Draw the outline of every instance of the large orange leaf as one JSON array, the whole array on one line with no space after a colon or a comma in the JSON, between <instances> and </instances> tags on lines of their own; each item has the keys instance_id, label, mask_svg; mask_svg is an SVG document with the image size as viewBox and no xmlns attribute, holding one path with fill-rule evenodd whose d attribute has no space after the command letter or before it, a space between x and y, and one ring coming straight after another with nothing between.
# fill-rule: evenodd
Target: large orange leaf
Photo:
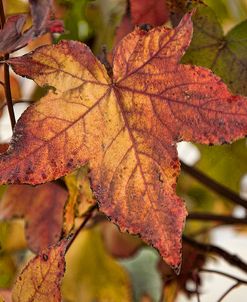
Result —
<instances>
[{"instance_id":1,"label":"large orange leaf","mask_svg":"<svg viewBox=\"0 0 247 302\"><path fill-rule=\"evenodd\" d=\"M61 280L64 274L65 268L65 260L64 256L68 242L69 241L65 240L60 242L57 246L45 249L37 256L30 261L23 270L17 279L12 292L12 298L13 302L61 302L61 294L60 290Z\"/></svg>"},{"instance_id":2,"label":"large orange leaf","mask_svg":"<svg viewBox=\"0 0 247 302\"><path fill-rule=\"evenodd\" d=\"M68 195L65 189L54 183L49 183L34 187L26 185L21 186L19 185L13 185L8 187L2 198L0 205L0 219L9 219L15 217L25 217L26 225L26 237L30 249L36 253L42 249L58 242L62 232L63 220L63 209Z\"/></svg>"},{"instance_id":3,"label":"large orange leaf","mask_svg":"<svg viewBox=\"0 0 247 302\"><path fill-rule=\"evenodd\" d=\"M120 42L114 51L113 60L113 78L109 77L105 68L93 55L86 45L71 41L64 41L57 45L41 47L34 52L23 57L12 59L10 63L18 74L32 78L41 86L47 85L55 87L41 101L28 108L18 122L9 151L0 157L0 179L2 183L24 183L37 184L55 179L88 162L91 170L91 184L102 211L124 230L140 235L144 240L158 249L165 261L177 269L180 264L181 235L186 214L184 202L176 195L176 183L180 168L175 142L185 140L209 144L219 144L239 138L247 133L247 105L246 98L232 95L222 81L210 71L204 68L178 64L190 42L192 34L191 14L186 14L176 29L157 27L147 32L137 28Z\"/></svg>"}]
</instances>

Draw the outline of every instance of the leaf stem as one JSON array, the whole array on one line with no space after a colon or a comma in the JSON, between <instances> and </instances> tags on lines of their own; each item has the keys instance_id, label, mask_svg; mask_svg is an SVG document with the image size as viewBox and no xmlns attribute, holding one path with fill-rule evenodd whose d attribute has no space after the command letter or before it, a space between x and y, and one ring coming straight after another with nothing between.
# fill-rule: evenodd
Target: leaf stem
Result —
<instances>
[{"instance_id":1,"label":"leaf stem","mask_svg":"<svg viewBox=\"0 0 247 302\"><path fill-rule=\"evenodd\" d=\"M205 253L212 253L217 255L221 257L230 264L240 269L246 273L247 273L247 263L243 262L238 256L231 254L225 250L217 246L211 244L207 244L201 243L195 240L184 235L183 234L183 238L184 242L185 242L197 249Z\"/></svg>"},{"instance_id":2,"label":"leaf stem","mask_svg":"<svg viewBox=\"0 0 247 302\"><path fill-rule=\"evenodd\" d=\"M239 218L231 216L219 215L208 213L198 213L194 212L196 213L189 213L188 217L187 215L187 219L191 220L210 221L217 221L222 222L225 224L247 224L247 218Z\"/></svg>"},{"instance_id":3,"label":"leaf stem","mask_svg":"<svg viewBox=\"0 0 247 302\"><path fill-rule=\"evenodd\" d=\"M247 200L242 199L239 195L234 192L226 187L215 181L211 178L207 176L203 173L197 169L186 164L182 162L181 161L181 166L184 172L185 172L206 186L210 189L235 203L242 206L246 209L247 209Z\"/></svg>"},{"instance_id":4,"label":"leaf stem","mask_svg":"<svg viewBox=\"0 0 247 302\"><path fill-rule=\"evenodd\" d=\"M10 84L10 80L9 67L7 63L4 63L4 87L8 110L11 123L12 129L13 130L16 123L15 117L12 100L11 89ZM6 20L5 17L4 9L2 0L0 0L0 14L1 24L1 28L3 28ZM4 57L4 60L8 60L9 56L7 53Z\"/></svg>"}]
</instances>

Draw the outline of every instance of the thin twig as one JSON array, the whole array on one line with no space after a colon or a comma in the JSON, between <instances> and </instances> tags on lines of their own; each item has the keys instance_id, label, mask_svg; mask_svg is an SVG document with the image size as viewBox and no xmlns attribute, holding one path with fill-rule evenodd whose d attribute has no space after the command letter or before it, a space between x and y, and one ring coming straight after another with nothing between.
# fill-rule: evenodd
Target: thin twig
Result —
<instances>
[{"instance_id":1,"label":"thin twig","mask_svg":"<svg viewBox=\"0 0 247 302\"><path fill-rule=\"evenodd\" d=\"M184 235L183 236L183 240L190 245L199 250L206 253L212 253L217 255L221 257L230 264L240 269L246 273L247 273L247 264L241 260L238 256L231 254L223 249L214 245L210 244L206 244L198 242Z\"/></svg>"},{"instance_id":2,"label":"thin twig","mask_svg":"<svg viewBox=\"0 0 247 302\"><path fill-rule=\"evenodd\" d=\"M8 110L12 128L13 130L16 123L15 117L12 100L11 90L10 83L10 79L9 68L8 64L4 63L4 87ZM3 4L2 0L0 0L0 14L1 24L1 28L3 28L6 20L5 21L5 16ZM9 56L7 53L4 57L4 60L8 60Z\"/></svg>"},{"instance_id":3,"label":"thin twig","mask_svg":"<svg viewBox=\"0 0 247 302\"><path fill-rule=\"evenodd\" d=\"M208 213L191 213L187 216L187 220L191 220L210 221L217 221L221 222L225 224L247 224L247 218L238 218L231 216L219 215Z\"/></svg>"},{"instance_id":4,"label":"thin twig","mask_svg":"<svg viewBox=\"0 0 247 302\"><path fill-rule=\"evenodd\" d=\"M198 270L199 272L208 273L212 273L220 275L225 277L236 281L243 284L247 285L247 280L241 279L231 274L230 274L216 270L210 269L205 269L203 268Z\"/></svg>"},{"instance_id":5,"label":"thin twig","mask_svg":"<svg viewBox=\"0 0 247 302\"><path fill-rule=\"evenodd\" d=\"M218 300L217 302L219 302L223 301L223 300L231 291L241 285L239 284L241 283L237 282L231 286Z\"/></svg>"},{"instance_id":6,"label":"thin twig","mask_svg":"<svg viewBox=\"0 0 247 302\"><path fill-rule=\"evenodd\" d=\"M200 302L200 297L199 286L198 279L196 282L196 292L197 302Z\"/></svg>"},{"instance_id":7,"label":"thin twig","mask_svg":"<svg viewBox=\"0 0 247 302\"><path fill-rule=\"evenodd\" d=\"M218 194L230 200L235 203L240 205L247 209L247 200L242 199L239 195L234 192L226 187L215 181L197 169L186 164L182 162L181 163L182 170L212 190Z\"/></svg>"},{"instance_id":8,"label":"thin twig","mask_svg":"<svg viewBox=\"0 0 247 302\"><path fill-rule=\"evenodd\" d=\"M88 213L86 214L84 219L80 226L78 228L72 236L69 243L66 248L66 254L67 252L73 243L75 239L76 239L80 232L85 226L87 223L91 218L93 214L94 210L98 208L98 205L97 204L95 205L89 209Z\"/></svg>"}]
</instances>

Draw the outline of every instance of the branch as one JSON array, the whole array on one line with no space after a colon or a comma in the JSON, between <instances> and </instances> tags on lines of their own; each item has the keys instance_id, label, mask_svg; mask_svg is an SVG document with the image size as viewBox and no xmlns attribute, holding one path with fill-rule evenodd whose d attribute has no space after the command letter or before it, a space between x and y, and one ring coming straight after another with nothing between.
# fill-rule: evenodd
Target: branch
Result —
<instances>
[{"instance_id":1,"label":"branch","mask_svg":"<svg viewBox=\"0 0 247 302\"><path fill-rule=\"evenodd\" d=\"M190 213L187 217L187 221L188 219L192 220L209 221L217 221L222 222L225 224L247 224L247 218L238 218L231 216L219 215L208 213L198 213L194 212L196 213Z\"/></svg>"},{"instance_id":2,"label":"branch","mask_svg":"<svg viewBox=\"0 0 247 302\"><path fill-rule=\"evenodd\" d=\"M240 284L241 283L237 282L231 286L218 300L217 302L219 302L223 301L223 300L233 289L237 288Z\"/></svg>"},{"instance_id":3,"label":"branch","mask_svg":"<svg viewBox=\"0 0 247 302\"><path fill-rule=\"evenodd\" d=\"M10 82L9 68L8 64L4 63L4 87L8 110L12 128L13 130L16 123L14 111L13 107L11 91ZM3 4L2 0L0 0L0 14L1 24L1 28L3 28L6 20L5 21L5 16ZM4 60L8 60L9 56L7 53L4 57Z\"/></svg>"},{"instance_id":4,"label":"branch","mask_svg":"<svg viewBox=\"0 0 247 302\"><path fill-rule=\"evenodd\" d=\"M244 280L234 276L230 274L215 270L207 269L199 269L199 272L212 273L218 274L228 278L232 279L236 281L223 295L219 298L217 302L221 302L231 291L242 284L247 285L247 280Z\"/></svg>"},{"instance_id":5,"label":"branch","mask_svg":"<svg viewBox=\"0 0 247 302\"><path fill-rule=\"evenodd\" d=\"M233 275L223 272L217 270L207 269L200 269L197 271L207 273L214 273L225 277L236 281L239 283L247 285L247 280L244 280L237 277Z\"/></svg>"},{"instance_id":6,"label":"branch","mask_svg":"<svg viewBox=\"0 0 247 302\"><path fill-rule=\"evenodd\" d=\"M212 253L217 255L221 257L230 264L240 269L246 273L247 273L247 264L241 260L238 256L231 254L223 249L214 245L208 244L200 243L184 235L183 236L183 240L190 245L199 250L205 253Z\"/></svg>"},{"instance_id":7,"label":"branch","mask_svg":"<svg viewBox=\"0 0 247 302\"><path fill-rule=\"evenodd\" d=\"M72 236L70 241L66 248L66 254L67 252L73 243L75 239L76 239L80 232L85 226L87 223L91 218L93 214L94 210L98 208L98 205L97 204L95 205L89 209L88 213L85 216L85 218L81 224Z\"/></svg>"},{"instance_id":8,"label":"branch","mask_svg":"<svg viewBox=\"0 0 247 302\"><path fill-rule=\"evenodd\" d=\"M182 162L181 161L181 166L184 172L185 172L215 192L220 195L230 200L235 203L240 205L247 209L247 200L242 199L239 195L234 192L226 187L215 181L201 172L197 169L186 164Z\"/></svg>"}]
</instances>

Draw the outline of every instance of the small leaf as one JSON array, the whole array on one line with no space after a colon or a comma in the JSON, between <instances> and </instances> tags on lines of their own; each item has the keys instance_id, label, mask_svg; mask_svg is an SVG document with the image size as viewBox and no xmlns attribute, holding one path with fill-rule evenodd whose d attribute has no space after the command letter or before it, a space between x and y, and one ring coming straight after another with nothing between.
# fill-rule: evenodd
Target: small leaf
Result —
<instances>
[{"instance_id":1,"label":"small leaf","mask_svg":"<svg viewBox=\"0 0 247 302\"><path fill-rule=\"evenodd\" d=\"M37 256L30 261L23 270L17 279L12 292L12 296L13 302L61 302L61 295L60 290L61 280L64 274L65 268L65 260L64 256L66 247L68 242L67 240L62 240L57 246L45 249Z\"/></svg>"},{"instance_id":2,"label":"small leaf","mask_svg":"<svg viewBox=\"0 0 247 302\"><path fill-rule=\"evenodd\" d=\"M178 64L190 42L192 34L191 14L186 14L176 29L169 29L163 26L147 31L137 28L119 43L113 54L113 77L109 77L105 68L93 55L87 46L78 42L64 41L57 45L41 47L34 52L19 58L13 58L9 62L17 73L34 79L41 86L53 86L57 91L51 91L39 102L28 108L19 120L15 130L10 149L0 157L0 182L37 184L56 179L89 162L92 189L102 211L116 223L121 230L140 235L143 240L157 248L165 260L177 270L180 266L181 236L186 214L184 202L176 195L176 182L181 168L177 156L176 143L182 140L208 144L222 144L244 136L247 132L247 98L232 95L220 78L207 69L195 66Z\"/></svg>"},{"instance_id":3,"label":"small leaf","mask_svg":"<svg viewBox=\"0 0 247 302\"><path fill-rule=\"evenodd\" d=\"M63 217L63 209L67 196L67 192L57 184L51 183L46 184L34 187L25 185L22 186L18 185L13 185L8 187L0 203L0 219L9 219L15 217L25 217L26 223L26 235L29 247L32 251L37 252L42 249L58 242L62 231Z\"/></svg>"}]
</instances>

